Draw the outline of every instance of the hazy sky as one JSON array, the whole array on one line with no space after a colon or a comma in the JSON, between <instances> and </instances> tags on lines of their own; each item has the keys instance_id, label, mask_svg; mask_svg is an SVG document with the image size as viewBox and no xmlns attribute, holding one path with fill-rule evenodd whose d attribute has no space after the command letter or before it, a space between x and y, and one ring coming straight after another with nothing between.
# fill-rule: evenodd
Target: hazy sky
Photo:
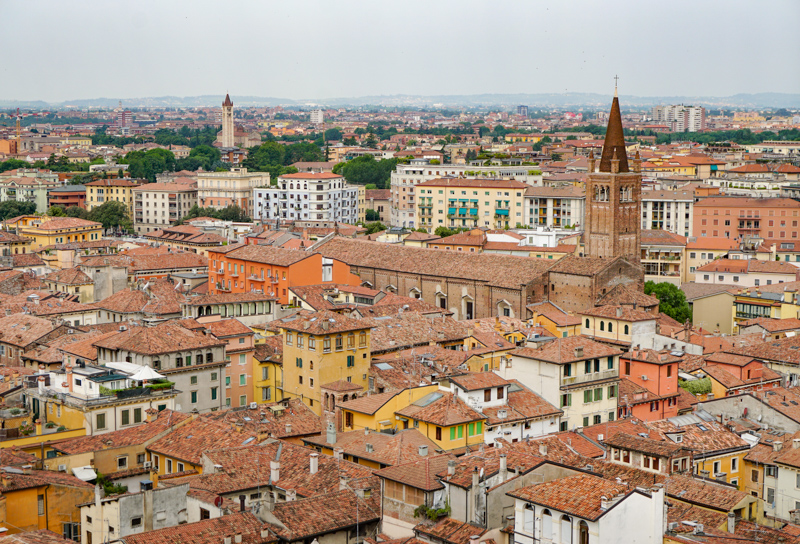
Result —
<instances>
[{"instance_id":1,"label":"hazy sky","mask_svg":"<svg viewBox=\"0 0 800 544\"><path fill-rule=\"evenodd\" d=\"M691 0L589 0L511 1L433 0L400 2L327 0L314 1L150 0L125 1L107 0L0 0L0 48L5 54L0 67L0 99L59 101L93 97L126 98L169 95L184 96L225 93L302 99L395 94L456 94L538 92L613 92L613 75L620 76L620 94L651 96L686 95L727 95L756 92L800 92L800 0Z\"/></svg>"}]
</instances>

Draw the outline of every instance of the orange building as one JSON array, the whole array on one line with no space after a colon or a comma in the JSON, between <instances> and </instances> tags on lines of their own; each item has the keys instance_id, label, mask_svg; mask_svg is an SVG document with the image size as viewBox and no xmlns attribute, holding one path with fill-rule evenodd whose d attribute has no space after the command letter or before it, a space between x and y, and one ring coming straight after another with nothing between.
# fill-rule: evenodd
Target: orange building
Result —
<instances>
[{"instance_id":1,"label":"orange building","mask_svg":"<svg viewBox=\"0 0 800 544\"><path fill-rule=\"evenodd\" d=\"M771 242L798 242L800 233L800 202L789 198L712 197L707 197L694 204L693 225L693 234L698 237L723 237L732 239L742 236L756 236Z\"/></svg>"},{"instance_id":2,"label":"orange building","mask_svg":"<svg viewBox=\"0 0 800 544\"><path fill-rule=\"evenodd\" d=\"M328 283L350 285L360 285L361 281L359 277L351 273L349 265L336 259L326 258L319 254L270 246L252 245L237 246L208 249L209 267L209 290L210 294L258 292L275 296L281 304L289 304L288 290L292 287Z\"/></svg>"},{"instance_id":3,"label":"orange building","mask_svg":"<svg viewBox=\"0 0 800 544\"><path fill-rule=\"evenodd\" d=\"M227 405L234 407L246 406L253 402L254 380L253 372L255 348L254 338L255 334L252 330L235 318L223 319L214 316L212 322L203 317L197 318L213 335L227 343L226 350L225 396Z\"/></svg>"},{"instance_id":4,"label":"orange building","mask_svg":"<svg viewBox=\"0 0 800 544\"><path fill-rule=\"evenodd\" d=\"M679 358L673 356L667 351L646 350L633 350L620 356L620 388L618 398L618 419L632 416L643 421L653 421L678 416L678 398L680 394L678 383Z\"/></svg>"}]
</instances>

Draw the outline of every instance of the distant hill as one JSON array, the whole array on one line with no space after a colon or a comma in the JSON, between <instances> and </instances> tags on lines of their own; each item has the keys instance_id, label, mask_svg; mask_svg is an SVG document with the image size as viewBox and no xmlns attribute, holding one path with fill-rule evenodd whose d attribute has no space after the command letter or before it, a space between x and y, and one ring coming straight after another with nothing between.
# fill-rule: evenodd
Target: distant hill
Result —
<instances>
[{"instance_id":1,"label":"distant hill","mask_svg":"<svg viewBox=\"0 0 800 544\"><path fill-rule=\"evenodd\" d=\"M434 107L463 108L505 107L509 108L522 103L532 107L559 108L606 108L612 96L593 93L519 93L512 94L436 95L429 96L415 95L381 95L319 99L296 99L233 95L233 101L238 106L287 106L292 107L318 105L334 107L353 106L377 106L415 108ZM688 104L719 108L800 108L800 93L756 93L752 94L737 94L725 97L701 96L660 96L646 97L621 94L622 105L629 108L646 107L659 104ZM170 96L121 99L124 107L131 108L217 107L223 102L224 95L204 95L184 97ZM41 101L0 100L0 109L24 108L29 109L46 109L74 107L79 109L98 108L107 109L117 107L120 98L92 98L53 103Z\"/></svg>"}]
</instances>

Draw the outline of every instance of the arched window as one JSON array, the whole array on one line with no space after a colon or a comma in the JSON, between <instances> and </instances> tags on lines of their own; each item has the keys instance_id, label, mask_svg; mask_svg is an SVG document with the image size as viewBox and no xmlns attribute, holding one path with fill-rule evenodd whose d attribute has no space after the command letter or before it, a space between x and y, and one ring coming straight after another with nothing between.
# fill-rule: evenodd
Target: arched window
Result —
<instances>
[{"instance_id":1,"label":"arched window","mask_svg":"<svg viewBox=\"0 0 800 544\"><path fill-rule=\"evenodd\" d=\"M541 528L542 535L542 539L552 539L553 534L552 519L552 515L548 509L544 509L542 512L542 530Z\"/></svg>"},{"instance_id":2,"label":"arched window","mask_svg":"<svg viewBox=\"0 0 800 544\"><path fill-rule=\"evenodd\" d=\"M523 533L526 535L534 536L534 510L532 504L526 504L524 508L523 517Z\"/></svg>"},{"instance_id":3,"label":"arched window","mask_svg":"<svg viewBox=\"0 0 800 544\"><path fill-rule=\"evenodd\" d=\"M579 525L579 544L589 544L589 528L587 522L582 520Z\"/></svg>"},{"instance_id":4,"label":"arched window","mask_svg":"<svg viewBox=\"0 0 800 544\"><path fill-rule=\"evenodd\" d=\"M624 325L624 334L629 334L629 327L626 323L626 325Z\"/></svg>"},{"instance_id":5,"label":"arched window","mask_svg":"<svg viewBox=\"0 0 800 544\"><path fill-rule=\"evenodd\" d=\"M590 328L590 320L587 318L585 321L585 328Z\"/></svg>"},{"instance_id":6,"label":"arched window","mask_svg":"<svg viewBox=\"0 0 800 544\"><path fill-rule=\"evenodd\" d=\"M214 360L212 352L207 352L205 357L206 363L210 363Z\"/></svg>"},{"instance_id":7,"label":"arched window","mask_svg":"<svg viewBox=\"0 0 800 544\"><path fill-rule=\"evenodd\" d=\"M198 353L196 356L197 365L198 364L203 364L203 357L202 353Z\"/></svg>"},{"instance_id":8,"label":"arched window","mask_svg":"<svg viewBox=\"0 0 800 544\"><path fill-rule=\"evenodd\" d=\"M561 520L561 524L560 537L561 544L572 544L572 538L571 517L562 514Z\"/></svg>"},{"instance_id":9,"label":"arched window","mask_svg":"<svg viewBox=\"0 0 800 544\"><path fill-rule=\"evenodd\" d=\"M600 321L599 331L604 331L605 329L605 323L602 321Z\"/></svg>"},{"instance_id":10,"label":"arched window","mask_svg":"<svg viewBox=\"0 0 800 544\"><path fill-rule=\"evenodd\" d=\"M613 332L613 323L611 322L609 322L608 327L608 332Z\"/></svg>"},{"instance_id":11,"label":"arched window","mask_svg":"<svg viewBox=\"0 0 800 544\"><path fill-rule=\"evenodd\" d=\"M205 315L204 314L204 308L201 306L200 305L198 315L201 316Z\"/></svg>"}]
</instances>

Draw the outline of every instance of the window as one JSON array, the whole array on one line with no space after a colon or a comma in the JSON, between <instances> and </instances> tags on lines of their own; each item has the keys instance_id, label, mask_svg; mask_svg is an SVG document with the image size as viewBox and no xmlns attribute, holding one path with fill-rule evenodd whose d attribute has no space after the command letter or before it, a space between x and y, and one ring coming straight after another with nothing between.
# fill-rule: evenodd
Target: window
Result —
<instances>
[{"instance_id":1,"label":"window","mask_svg":"<svg viewBox=\"0 0 800 544\"><path fill-rule=\"evenodd\" d=\"M758 470L754 469L751 474L751 479L753 483L758 483L759 479L759 474Z\"/></svg>"},{"instance_id":2,"label":"window","mask_svg":"<svg viewBox=\"0 0 800 544\"><path fill-rule=\"evenodd\" d=\"M435 439L441 441L442 439L442 428L440 427L436 427L435 430ZM348 415L352 415L348 412L347 413Z\"/></svg>"},{"instance_id":3,"label":"window","mask_svg":"<svg viewBox=\"0 0 800 544\"><path fill-rule=\"evenodd\" d=\"M583 427L588 427L589 425L589 418L590 417L586 416L584 417L583 418Z\"/></svg>"},{"instance_id":4,"label":"window","mask_svg":"<svg viewBox=\"0 0 800 544\"><path fill-rule=\"evenodd\" d=\"M585 390L584 393L584 403L588 403L592 402L593 397L592 390Z\"/></svg>"},{"instance_id":5,"label":"window","mask_svg":"<svg viewBox=\"0 0 800 544\"><path fill-rule=\"evenodd\" d=\"M288 332L286 334L286 344L288 345L292 345L292 333Z\"/></svg>"},{"instance_id":6,"label":"window","mask_svg":"<svg viewBox=\"0 0 800 544\"><path fill-rule=\"evenodd\" d=\"M366 346L366 332L364 332L362 331L359 335L359 346L362 347Z\"/></svg>"},{"instance_id":7,"label":"window","mask_svg":"<svg viewBox=\"0 0 800 544\"><path fill-rule=\"evenodd\" d=\"M502 387L497 387L497 399L503 399L504 397L504 388Z\"/></svg>"},{"instance_id":8,"label":"window","mask_svg":"<svg viewBox=\"0 0 800 544\"><path fill-rule=\"evenodd\" d=\"M608 332L613 332L613 322L609 322L608 327Z\"/></svg>"},{"instance_id":9,"label":"window","mask_svg":"<svg viewBox=\"0 0 800 544\"><path fill-rule=\"evenodd\" d=\"M240 395L239 398L239 406L246 406L247 404L247 399L246 395Z\"/></svg>"},{"instance_id":10,"label":"window","mask_svg":"<svg viewBox=\"0 0 800 544\"><path fill-rule=\"evenodd\" d=\"M348 355L347 358L347 367L354 367L354 356L352 355Z\"/></svg>"},{"instance_id":11,"label":"window","mask_svg":"<svg viewBox=\"0 0 800 544\"><path fill-rule=\"evenodd\" d=\"M141 423L142 421L142 409L140 408L134 408L133 411L133 417L134 423Z\"/></svg>"},{"instance_id":12,"label":"window","mask_svg":"<svg viewBox=\"0 0 800 544\"><path fill-rule=\"evenodd\" d=\"M98 413L100 414L96 414L96 429L101 430L106 429L106 414L104 413Z\"/></svg>"},{"instance_id":13,"label":"window","mask_svg":"<svg viewBox=\"0 0 800 544\"><path fill-rule=\"evenodd\" d=\"M142 524L142 518L140 517L135 517L131 519L131 527L134 528L140 527Z\"/></svg>"},{"instance_id":14,"label":"window","mask_svg":"<svg viewBox=\"0 0 800 544\"><path fill-rule=\"evenodd\" d=\"M712 476L721 472L721 462L719 461L715 461L713 464L713 472Z\"/></svg>"},{"instance_id":15,"label":"window","mask_svg":"<svg viewBox=\"0 0 800 544\"><path fill-rule=\"evenodd\" d=\"M590 320L587 318L585 321L585 328L590 328Z\"/></svg>"},{"instance_id":16,"label":"window","mask_svg":"<svg viewBox=\"0 0 800 544\"><path fill-rule=\"evenodd\" d=\"M561 408L571 406L571 394L562 394L561 397Z\"/></svg>"},{"instance_id":17,"label":"window","mask_svg":"<svg viewBox=\"0 0 800 544\"><path fill-rule=\"evenodd\" d=\"M601 416L599 415L595 415L593 418L593 424L595 424L596 425L601 423Z\"/></svg>"},{"instance_id":18,"label":"window","mask_svg":"<svg viewBox=\"0 0 800 544\"><path fill-rule=\"evenodd\" d=\"M734 456L731 460L731 472L738 472L738 463L739 459L735 457Z\"/></svg>"},{"instance_id":19,"label":"window","mask_svg":"<svg viewBox=\"0 0 800 544\"><path fill-rule=\"evenodd\" d=\"M171 459L166 459L166 472L167 474L171 474L173 471L173 463Z\"/></svg>"},{"instance_id":20,"label":"window","mask_svg":"<svg viewBox=\"0 0 800 544\"><path fill-rule=\"evenodd\" d=\"M766 502L770 504L770 505L774 505L775 501L775 490L772 488L767 488L766 491Z\"/></svg>"},{"instance_id":21,"label":"window","mask_svg":"<svg viewBox=\"0 0 800 544\"><path fill-rule=\"evenodd\" d=\"M534 510L532 504L526 504L523 513L523 534L534 536Z\"/></svg>"},{"instance_id":22,"label":"window","mask_svg":"<svg viewBox=\"0 0 800 544\"><path fill-rule=\"evenodd\" d=\"M765 476L770 477L777 477L777 467L775 466L771 466L767 465L766 467L765 465Z\"/></svg>"},{"instance_id":23,"label":"window","mask_svg":"<svg viewBox=\"0 0 800 544\"><path fill-rule=\"evenodd\" d=\"M328 354L331 350L331 344L330 337L325 337L323 340L323 352Z\"/></svg>"},{"instance_id":24,"label":"window","mask_svg":"<svg viewBox=\"0 0 800 544\"><path fill-rule=\"evenodd\" d=\"M126 409L121 411L121 424L124 425L129 425L130 423L130 411Z\"/></svg>"},{"instance_id":25,"label":"window","mask_svg":"<svg viewBox=\"0 0 800 544\"><path fill-rule=\"evenodd\" d=\"M80 542L81 538L80 523L72 522L68 522L62 524L62 534L64 538L68 540L72 540L76 542Z\"/></svg>"},{"instance_id":26,"label":"window","mask_svg":"<svg viewBox=\"0 0 800 544\"><path fill-rule=\"evenodd\" d=\"M190 379L190 385L197 385L198 381L198 377L196 376L191 376Z\"/></svg>"},{"instance_id":27,"label":"window","mask_svg":"<svg viewBox=\"0 0 800 544\"><path fill-rule=\"evenodd\" d=\"M242 386L246 385L246 374L240 374L239 379L239 385Z\"/></svg>"},{"instance_id":28,"label":"window","mask_svg":"<svg viewBox=\"0 0 800 544\"><path fill-rule=\"evenodd\" d=\"M658 410L659 406L659 402L657 401L652 401L650 404L650 412L654 412Z\"/></svg>"},{"instance_id":29,"label":"window","mask_svg":"<svg viewBox=\"0 0 800 544\"><path fill-rule=\"evenodd\" d=\"M614 398L616 398L617 394L617 387L616 385L612 385L608 387L608 397L609 399Z\"/></svg>"},{"instance_id":30,"label":"window","mask_svg":"<svg viewBox=\"0 0 800 544\"><path fill-rule=\"evenodd\" d=\"M339 351L343 350L343 339L342 335L337 335L335 339L335 351Z\"/></svg>"},{"instance_id":31,"label":"window","mask_svg":"<svg viewBox=\"0 0 800 544\"><path fill-rule=\"evenodd\" d=\"M667 376L669 379L672 375L672 365L668 365L667 368Z\"/></svg>"},{"instance_id":32,"label":"window","mask_svg":"<svg viewBox=\"0 0 800 544\"><path fill-rule=\"evenodd\" d=\"M198 396L197 391L192 391L191 394L191 402L192 404L196 404L198 400Z\"/></svg>"},{"instance_id":33,"label":"window","mask_svg":"<svg viewBox=\"0 0 800 544\"><path fill-rule=\"evenodd\" d=\"M44 495L38 495L37 498L37 502L38 514L39 516L43 516L45 512L44 509Z\"/></svg>"},{"instance_id":34,"label":"window","mask_svg":"<svg viewBox=\"0 0 800 544\"><path fill-rule=\"evenodd\" d=\"M630 360L626 360L625 363L625 372L624 370L625 375L630 375L631 373L631 364Z\"/></svg>"},{"instance_id":35,"label":"window","mask_svg":"<svg viewBox=\"0 0 800 544\"><path fill-rule=\"evenodd\" d=\"M613 370L614 368L614 360L613 356L607 358L607 367L609 370Z\"/></svg>"},{"instance_id":36,"label":"window","mask_svg":"<svg viewBox=\"0 0 800 544\"><path fill-rule=\"evenodd\" d=\"M308 342L308 346L309 350L315 351L316 347L316 339L313 337L309 337Z\"/></svg>"},{"instance_id":37,"label":"window","mask_svg":"<svg viewBox=\"0 0 800 544\"><path fill-rule=\"evenodd\" d=\"M213 387L212 389L211 387L211 400L216 400L217 398L218 393L218 389L217 387Z\"/></svg>"},{"instance_id":38,"label":"window","mask_svg":"<svg viewBox=\"0 0 800 544\"><path fill-rule=\"evenodd\" d=\"M230 387L231 383L231 378L230 376L226 376L225 379L225 383L226 387Z\"/></svg>"},{"instance_id":39,"label":"window","mask_svg":"<svg viewBox=\"0 0 800 544\"><path fill-rule=\"evenodd\" d=\"M597 401L602 400L603 394L603 390L602 388L598 388L594 390L594 401Z\"/></svg>"},{"instance_id":40,"label":"window","mask_svg":"<svg viewBox=\"0 0 800 544\"><path fill-rule=\"evenodd\" d=\"M484 392L484 402L488 402L491 401L491 389L485 389Z\"/></svg>"}]
</instances>

